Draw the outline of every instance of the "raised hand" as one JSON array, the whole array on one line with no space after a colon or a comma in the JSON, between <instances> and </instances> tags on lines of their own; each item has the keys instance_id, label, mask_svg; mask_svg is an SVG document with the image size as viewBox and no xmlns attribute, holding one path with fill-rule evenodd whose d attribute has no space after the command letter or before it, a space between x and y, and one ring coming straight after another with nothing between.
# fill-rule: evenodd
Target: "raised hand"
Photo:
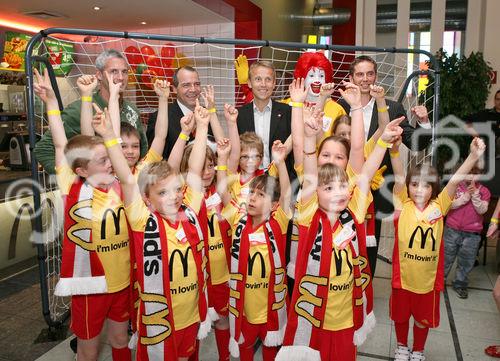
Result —
<instances>
[{"instance_id":1,"label":"raised hand","mask_svg":"<svg viewBox=\"0 0 500 361\"><path fill-rule=\"evenodd\" d=\"M45 67L43 74L43 78L36 68L34 72L36 80L33 87L36 95L40 97L45 104L51 101L56 101L57 103L56 97L51 84L47 69Z\"/></svg>"},{"instance_id":2,"label":"raised hand","mask_svg":"<svg viewBox=\"0 0 500 361\"><path fill-rule=\"evenodd\" d=\"M111 74L106 71L104 71L104 74L107 80L108 84L109 92L110 92L110 96L114 96L119 97L120 90L122 85L122 82L120 81L116 83L114 82L113 77Z\"/></svg>"},{"instance_id":3,"label":"raised hand","mask_svg":"<svg viewBox=\"0 0 500 361\"><path fill-rule=\"evenodd\" d=\"M240 54L236 59L234 63L235 64L235 68L237 75L238 82L240 85L245 84L247 84L248 80L248 74L249 68L248 61L246 56L242 54Z\"/></svg>"},{"instance_id":4,"label":"raised hand","mask_svg":"<svg viewBox=\"0 0 500 361\"><path fill-rule=\"evenodd\" d=\"M224 114L226 121L232 123L236 124L238 116L238 110L232 105L226 103L224 106Z\"/></svg>"},{"instance_id":5,"label":"raised hand","mask_svg":"<svg viewBox=\"0 0 500 361\"><path fill-rule=\"evenodd\" d=\"M290 98L292 102L298 102L303 103L307 97L308 89L305 89L304 82L304 78L296 78L298 79L293 79L292 83L289 86L289 88Z\"/></svg>"},{"instance_id":6,"label":"raised hand","mask_svg":"<svg viewBox=\"0 0 500 361\"><path fill-rule=\"evenodd\" d=\"M97 104L93 103L93 108L94 106L95 113L92 120L92 126L94 129L95 133L103 137L107 135L114 135L112 125L108 108L105 108L103 112Z\"/></svg>"},{"instance_id":7,"label":"raised hand","mask_svg":"<svg viewBox=\"0 0 500 361\"><path fill-rule=\"evenodd\" d=\"M219 159L227 159L229 156L231 148L231 146L228 138L223 138L217 142L217 149L216 149Z\"/></svg>"},{"instance_id":8,"label":"raised hand","mask_svg":"<svg viewBox=\"0 0 500 361\"><path fill-rule=\"evenodd\" d=\"M323 118L324 112L315 108L311 106L305 106L303 111L304 129L304 133L306 137L314 137L318 134L323 131L322 126L323 122Z\"/></svg>"},{"instance_id":9,"label":"raised hand","mask_svg":"<svg viewBox=\"0 0 500 361\"><path fill-rule=\"evenodd\" d=\"M191 133L195 127L195 123L194 114L191 112L181 118L180 123L182 132L186 134L187 135L191 134Z\"/></svg>"},{"instance_id":10,"label":"raised hand","mask_svg":"<svg viewBox=\"0 0 500 361\"><path fill-rule=\"evenodd\" d=\"M403 129L398 125L406 118L404 116L397 118L388 123L383 132L383 133L380 138L384 142L393 144L399 140L397 139L401 138L401 136L403 132Z\"/></svg>"},{"instance_id":11,"label":"raised hand","mask_svg":"<svg viewBox=\"0 0 500 361\"><path fill-rule=\"evenodd\" d=\"M481 138L477 137L475 137L472 141L470 145L470 153L478 158L482 156L485 152L486 146L484 142Z\"/></svg>"},{"instance_id":12,"label":"raised hand","mask_svg":"<svg viewBox=\"0 0 500 361\"><path fill-rule=\"evenodd\" d=\"M377 99L382 98L385 96L385 91L383 87L378 85L372 85L374 84L370 85L370 94L373 98Z\"/></svg>"},{"instance_id":13,"label":"raised hand","mask_svg":"<svg viewBox=\"0 0 500 361\"><path fill-rule=\"evenodd\" d=\"M361 94L359 86L349 82L343 81L341 85L345 86L345 90L339 89L339 91L344 100L349 104L351 108L358 108L362 106L361 103Z\"/></svg>"},{"instance_id":14,"label":"raised hand","mask_svg":"<svg viewBox=\"0 0 500 361\"><path fill-rule=\"evenodd\" d=\"M335 85L332 81L331 83L323 83L320 89L320 97L326 98L330 98L333 95L334 91Z\"/></svg>"},{"instance_id":15,"label":"raised hand","mask_svg":"<svg viewBox=\"0 0 500 361\"><path fill-rule=\"evenodd\" d=\"M196 104L194 112L194 115L196 122L197 127L201 125L206 125L208 128L209 122L209 114L208 110L200 105L198 100L196 100Z\"/></svg>"},{"instance_id":16,"label":"raised hand","mask_svg":"<svg viewBox=\"0 0 500 361\"><path fill-rule=\"evenodd\" d=\"M200 95L204 102L204 105L206 109L211 109L215 107L215 93L213 85L208 85L203 88L203 91Z\"/></svg>"},{"instance_id":17,"label":"raised hand","mask_svg":"<svg viewBox=\"0 0 500 361\"><path fill-rule=\"evenodd\" d=\"M98 81L95 75L81 75L77 80L77 85L82 96L91 96L98 84Z\"/></svg>"},{"instance_id":18,"label":"raised hand","mask_svg":"<svg viewBox=\"0 0 500 361\"><path fill-rule=\"evenodd\" d=\"M429 123L429 119L427 109L424 105L418 105L411 108L411 112L417 116L419 123Z\"/></svg>"},{"instance_id":19,"label":"raised hand","mask_svg":"<svg viewBox=\"0 0 500 361\"><path fill-rule=\"evenodd\" d=\"M283 163L287 155L287 149L285 145L279 140L275 140L273 143L272 148L272 158L275 163L276 164L278 164Z\"/></svg>"},{"instance_id":20,"label":"raised hand","mask_svg":"<svg viewBox=\"0 0 500 361\"><path fill-rule=\"evenodd\" d=\"M159 98L164 100L168 100L170 92L170 84L171 83L166 80L157 79L154 83L154 89Z\"/></svg>"}]
</instances>

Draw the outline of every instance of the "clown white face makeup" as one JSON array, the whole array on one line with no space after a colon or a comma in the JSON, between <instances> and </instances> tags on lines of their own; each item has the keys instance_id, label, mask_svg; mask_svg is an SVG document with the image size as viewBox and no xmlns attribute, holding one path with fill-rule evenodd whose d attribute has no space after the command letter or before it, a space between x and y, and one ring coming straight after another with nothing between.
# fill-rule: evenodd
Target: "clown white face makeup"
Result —
<instances>
[{"instance_id":1,"label":"clown white face makeup","mask_svg":"<svg viewBox=\"0 0 500 361\"><path fill-rule=\"evenodd\" d=\"M306 100L309 102L316 103L319 96L321 87L325 82L325 71L321 68L316 67L312 67L308 72L305 79L305 86L308 90L308 92Z\"/></svg>"}]
</instances>

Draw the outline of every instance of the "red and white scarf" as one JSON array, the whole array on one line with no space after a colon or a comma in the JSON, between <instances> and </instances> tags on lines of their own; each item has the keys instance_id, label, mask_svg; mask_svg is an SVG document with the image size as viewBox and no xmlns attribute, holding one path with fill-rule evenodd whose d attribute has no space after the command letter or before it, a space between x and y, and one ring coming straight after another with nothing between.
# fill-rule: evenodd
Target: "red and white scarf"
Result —
<instances>
[{"instance_id":1,"label":"red and white scarf","mask_svg":"<svg viewBox=\"0 0 500 361\"><path fill-rule=\"evenodd\" d=\"M96 246L92 239L92 203L94 188L79 176L78 178L72 185L66 198L65 205L64 235L62 251L62 261L60 277L54 292L56 296L66 296L107 293L107 287L104 270L96 251ZM120 186L116 180L112 186Z\"/></svg>"},{"instance_id":2,"label":"red and white scarf","mask_svg":"<svg viewBox=\"0 0 500 361\"><path fill-rule=\"evenodd\" d=\"M137 361L177 359L176 350L175 331L170 290L170 278L167 233L161 216L157 213L151 213L146 223L145 231L140 233L134 232L134 243L137 266L137 279L139 284L140 300L137 331L132 338L129 344L129 348L134 348L137 343ZM180 220L187 239L191 247L196 265L198 278L198 307L200 322L197 338L202 339L206 337L211 329L212 320L208 316L207 308L206 279L206 258L203 240L202 226L194 211L183 205L179 214ZM143 238L138 240L135 236Z\"/></svg>"},{"instance_id":3,"label":"red and white scarf","mask_svg":"<svg viewBox=\"0 0 500 361\"><path fill-rule=\"evenodd\" d=\"M299 243L297 271L297 276L286 330L283 345L277 356L276 360L320 360L320 352L311 347L311 340L318 337L317 333L323 326L328 296L328 289L333 243L340 244L346 240L342 237L353 237L346 247L350 247L352 253L354 269L353 309L354 332L353 343L358 346L364 342L368 334L375 327L375 318L373 312L373 294L370 271L367 262L364 228L364 224L357 224L348 210L344 210L340 215L335 227L341 226L345 229L354 231L354 238L351 232L340 232L333 240L331 224L327 216L322 210L318 209L313 217L311 224L308 229L301 229L300 239L305 239Z\"/></svg>"},{"instance_id":4,"label":"red and white scarf","mask_svg":"<svg viewBox=\"0 0 500 361\"><path fill-rule=\"evenodd\" d=\"M276 220L272 217L263 224L267 244L271 270L268 292L267 331L263 344L270 347L282 345L287 318L287 290L284 263L284 244L280 226ZM230 291L229 307L230 339L229 349L232 357L239 357L239 344L243 343L244 339L241 329L243 319L245 288L250 244L249 235L252 229L252 218L246 215L240 219L234 232L231 253L231 268Z\"/></svg>"}]
</instances>

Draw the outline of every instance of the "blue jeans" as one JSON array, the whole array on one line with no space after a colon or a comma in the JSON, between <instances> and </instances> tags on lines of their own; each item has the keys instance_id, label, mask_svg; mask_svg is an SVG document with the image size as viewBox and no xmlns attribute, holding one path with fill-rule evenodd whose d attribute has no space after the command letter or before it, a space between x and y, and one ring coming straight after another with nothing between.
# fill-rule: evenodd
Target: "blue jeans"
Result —
<instances>
[{"instance_id":1,"label":"blue jeans","mask_svg":"<svg viewBox=\"0 0 500 361\"><path fill-rule=\"evenodd\" d=\"M453 229L454 228L445 227L444 233L445 251L445 277L447 277L456 258L457 258L457 268L455 280L453 282L453 286L457 288L467 288L468 284L468 276L474 266L477 253L481 240L481 236L477 233L466 232Z\"/></svg>"}]
</instances>

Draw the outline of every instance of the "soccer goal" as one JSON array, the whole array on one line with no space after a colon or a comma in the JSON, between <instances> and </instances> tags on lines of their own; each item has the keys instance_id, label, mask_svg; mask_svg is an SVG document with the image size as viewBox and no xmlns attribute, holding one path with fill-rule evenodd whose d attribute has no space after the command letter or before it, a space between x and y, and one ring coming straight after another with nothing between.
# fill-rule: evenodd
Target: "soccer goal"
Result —
<instances>
[{"instance_id":1,"label":"soccer goal","mask_svg":"<svg viewBox=\"0 0 500 361\"><path fill-rule=\"evenodd\" d=\"M334 66L334 82L338 88L342 80L348 80L349 63L358 55L369 55L378 62L378 83L384 87L388 98L400 101L408 112L408 119L414 122L410 109L420 101L433 106L428 110L432 124L436 124L439 104L439 73L432 70L422 70L416 59L416 55L424 54L437 70L438 66L430 53L421 50L388 48L324 45L271 41L260 41L191 37L154 34L54 28L42 31L30 40L26 53L27 92L30 150L34 148L36 141L48 129L43 105L33 92L33 68L49 67L52 82L59 100L60 108L79 98L76 80L81 74L95 74L94 60L105 49L115 49L123 52L130 65L128 88L123 96L136 104L141 111L143 121L147 122L148 114L156 110L157 102L152 86L155 78L171 78L175 69L180 66L191 65L198 71L202 85L214 85L217 110L221 116L224 103L243 105L244 86L238 83L235 68L235 60L239 54L244 54L250 63L258 59L272 61L276 68L277 77L274 98L278 100L288 98L288 86L293 79L293 73L297 58L305 51L324 51ZM55 201L51 217L42 217L43 212L35 212L33 240L38 248L44 314L50 327L56 327L68 316L69 299L54 296L54 289L58 280L61 257L62 231L62 201L53 177L47 175L31 156L34 209L42 209L42 200L50 193ZM432 150L418 153L408 152L408 162L419 162L432 160L432 154ZM434 87L433 98L423 99L418 96L422 87ZM433 71L432 83L428 83L427 75ZM334 98L340 96L336 91Z\"/></svg>"}]
</instances>

